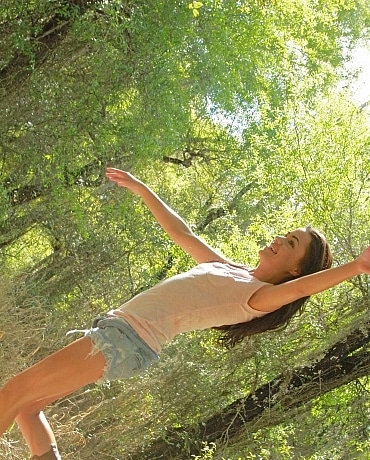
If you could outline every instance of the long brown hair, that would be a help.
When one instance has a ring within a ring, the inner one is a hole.
[[[304,305],[310,296],[307,296],[285,305],[278,309],[262,317],[256,318],[248,322],[240,323],[233,325],[226,325],[214,328],[223,332],[220,338],[220,343],[227,348],[231,348],[248,336],[271,330],[278,330],[282,329],[288,325],[292,317],[297,313],[302,313]],[[301,269],[299,277],[311,274],[331,267],[333,258],[328,244],[324,236],[317,230],[309,226],[305,228],[310,234],[312,239],[305,255],[301,263]]]

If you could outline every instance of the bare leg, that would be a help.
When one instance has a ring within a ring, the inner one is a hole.
[[[29,448],[32,455],[38,455],[40,456],[49,451],[52,444],[56,444],[55,437],[49,424],[43,412],[39,412],[35,413],[23,414],[17,417],[16,421]]]
[[[96,381],[102,376],[106,363],[104,356],[99,352],[91,356],[92,343],[90,338],[86,337],[74,342],[63,349],[53,354],[12,378],[0,391],[0,434],[2,434],[16,417],[19,423],[33,454],[40,455],[50,449],[50,443],[55,441],[50,427],[45,418],[38,415],[44,406],[59,398],[67,395],[88,384]]]
[[[56,440],[53,432],[42,410],[56,399],[62,398],[70,393],[62,394],[56,398],[54,397],[36,402],[21,411],[15,419],[30,450],[33,455],[41,455],[50,450],[50,445],[52,444],[56,445]]]

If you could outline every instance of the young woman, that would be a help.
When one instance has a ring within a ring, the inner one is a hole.
[[[354,276],[370,272],[370,246],[358,258],[344,265],[329,269],[332,259],[328,244],[320,233],[310,227],[297,229],[282,236],[277,236],[270,245],[259,251],[259,262],[256,268],[250,270],[229,260],[194,234],[181,218],[170,208],[146,185],[129,173],[109,167],[106,174],[107,178],[139,195],[162,227],[172,239],[194,258],[198,265],[189,271],[175,276],[138,295],[117,309],[109,312],[106,317],[97,320],[83,338],[79,339],[12,378],[0,391],[0,434],[4,432],[15,419],[33,455],[32,459],[49,460],[60,459],[53,433],[42,411],[48,404],[73,392],[90,383],[125,378],[143,372],[158,355],[163,345],[179,333],[196,329],[219,328],[226,346],[233,346],[246,336],[284,326],[296,311],[300,310],[310,295],[320,292]]]

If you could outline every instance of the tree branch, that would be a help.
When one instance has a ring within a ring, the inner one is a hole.
[[[204,219],[196,225],[196,231],[200,233],[204,231],[207,226],[219,218],[225,216],[229,211],[229,213],[236,209],[241,199],[256,183],[253,182],[246,185],[240,189],[238,193],[234,196],[230,203],[224,207],[214,208],[210,209]]]
[[[370,320],[360,328],[353,331],[343,340],[338,342],[328,349],[322,359],[309,365],[278,376],[273,380],[263,385],[247,397],[237,400],[209,419],[196,426],[188,427],[182,427],[169,433],[166,439],[159,439],[144,452],[139,455],[134,454],[130,458],[134,460],[141,458],[161,459],[165,458],[188,459],[190,455],[199,455],[202,442],[222,442],[223,437],[227,437],[228,442],[246,430],[252,431],[251,425],[257,417],[261,418],[267,410],[269,414],[263,426],[270,426],[281,422],[281,415],[325,393],[357,379],[370,374],[370,353],[364,348],[370,341]],[[183,445],[184,433],[188,433],[186,440],[195,439],[194,444],[188,449]]]

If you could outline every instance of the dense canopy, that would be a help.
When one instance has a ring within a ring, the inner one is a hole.
[[[308,224],[322,229],[331,244],[336,264],[352,259],[370,242],[370,162],[369,101],[355,102],[349,89],[356,70],[347,65],[355,48],[369,44],[370,8],[368,0],[270,0],[182,2],[114,0],[3,0],[0,12],[0,286],[0,383],[74,339],[65,335],[68,330],[86,328],[97,314],[117,305],[164,278],[195,265],[193,261],[169,240],[137,197],[108,183],[103,175],[107,165],[129,170],[145,181],[190,223],[194,231],[234,260],[253,266],[257,261],[258,248],[282,232]],[[268,459],[272,460],[365,458],[370,448],[370,351],[369,279],[364,275],[311,299],[305,312],[281,332],[260,334],[228,352],[217,345],[217,331],[204,331],[180,335],[164,349],[161,359],[144,376],[99,387],[93,385],[51,406],[46,412],[55,430],[63,459]],[[0,441],[1,458],[27,459],[27,449],[15,425]]]

